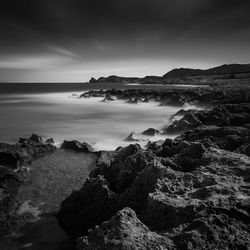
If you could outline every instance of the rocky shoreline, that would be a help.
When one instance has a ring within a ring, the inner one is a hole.
[[[162,105],[174,105],[180,107],[180,111],[175,114],[180,119],[173,119],[172,123],[164,129],[164,133],[169,134],[182,133],[177,138],[148,143],[146,149],[142,149],[139,144],[132,144],[124,148],[120,147],[113,151],[96,151],[88,144],[75,141],[64,141],[62,148],[80,152],[89,152],[97,155],[96,167],[92,171],[80,190],[74,192],[62,202],[61,207],[56,216],[62,229],[66,232],[79,250],[90,249],[248,249],[250,245],[250,191],[250,93],[248,89],[210,89],[152,91],[148,90],[104,90],[86,92],[80,97],[103,97],[106,102],[121,99],[133,103],[153,100]],[[37,154],[52,152],[55,148],[52,140],[44,143],[38,135],[33,135],[28,139],[20,139],[16,145],[0,144],[1,185],[0,200],[1,236],[7,235],[17,224],[15,196],[19,187],[29,176],[28,165]],[[185,102],[210,108],[205,110],[181,110]],[[151,135],[160,132],[152,128],[142,132]]]

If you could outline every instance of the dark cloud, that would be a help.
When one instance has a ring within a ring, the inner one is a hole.
[[[8,61],[7,66],[12,59],[7,56],[34,56],[47,55],[54,58],[66,57],[71,64],[74,59],[76,64],[85,59],[90,63],[95,60],[128,60],[128,58],[138,59],[168,57],[169,59],[185,57],[191,60],[202,57],[210,61],[213,56],[215,61],[225,61],[233,59],[245,61],[250,59],[242,50],[249,50],[250,38],[250,0],[244,0],[173,0],[61,0],[2,0],[0,11],[0,56]],[[227,56],[230,50],[232,55]]]

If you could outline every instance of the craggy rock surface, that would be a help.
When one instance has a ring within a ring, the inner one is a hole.
[[[101,226],[97,226],[94,230],[89,230],[87,238],[86,236],[78,239],[77,242],[77,249],[81,250],[82,249],[88,250],[97,249],[101,250],[118,249],[138,249],[142,250],[146,249],[149,250],[151,249],[156,250],[165,249],[169,248],[170,243],[167,239],[160,235],[151,231],[137,218],[136,214],[131,208],[125,208],[120,211],[108,221],[101,224]]]
[[[28,178],[29,174],[29,169],[28,167],[31,162],[32,158],[42,153],[47,153],[52,151],[56,149],[53,145],[44,143],[41,137],[37,135],[33,134],[30,138],[20,138],[17,144],[12,145],[4,143],[0,143],[0,237],[1,237],[8,233],[16,224],[17,220],[15,212],[18,205],[15,199],[18,190],[21,184]]]
[[[219,106],[209,111],[195,111],[194,114],[199,124],[175,139],[149,143],[146,151],[136,144],[123,148],[119,148],[113,152],[102,152],[98,160],[98,167],[92,171],[81,190],[72,193],[72,195],[62,202],[60,210],[57,215],[60,225],[72,239],[76,240],[78,249],[242,249],[250,249],[250,168],[249,147],[250,139],[249,104],[240,104],[238,105],[225,105]]]
[[[236,104],[246,102],[250,103],[250,90],[248,86],[244,88],[236,89],[213,88],[177,89],[163,89],[159,90],[145,89],[133,89],[121,90],[117,89],[107,90],[91,90],[82,94],[80,97],[84,98],[95,97],[101,97],[109,96],[110,98],[115,97],[126,101],[130,103],[146,102],[153,101],[159,102],[160,105],[167,105],[181,107],[186,103],[205,106],[211,106],[221,104]]]
[[[186,111],[182,119],[173,122],[166,130],[167,133],[178,133],[186,131],[203,125],[228,126],[243,126],[250,123],[250,103],[246,103],[241,105],[235,104],[220,105],[211,110],[200,111],[194,110]],[[178,111],[176,115],[180,115]]]

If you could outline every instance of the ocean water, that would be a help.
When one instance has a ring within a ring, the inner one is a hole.
[[[123,140],[132,132],[140,133],[151,127],[159,129],[168,124],[170,116],[180,109],[176,107],[167,106],[159,106],[159,103],[149,103],[129,104],[124,101],[118,100],[111,102],[102,102],[102,98],[79,98],[80,94],[89,89],[131,88],[131,85],[119,84],[109,83],[111,84],[15,84],[0,84],[0,141],[13,143],[17,141],[19,137],[26,137],[33,133],[40,134],[44,139],[53,137],[58,145],[66,139],[69,140],[74,139],[90,143],[97,150],[112,150],[120,146],[124,146],[130,143]],[[162,139],[160,136],[153,138],[142,138],[142,144],[146,144],[148,140],[155,140]],[[152,86],[140,86],[136,85],[132,88],[152,88]],[[163,86],[154,86],[154,88],[163,88]],[[73,92],[78,96],[72,96]]]

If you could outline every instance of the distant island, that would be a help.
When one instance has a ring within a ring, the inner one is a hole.
[[[96,80],[93,76],[89,81],[89,83],[118,82],[116,83],[127,83],[150,84],[207,84],[214,83],[233,82],[238,81],[243,84],[245,79],[250,79],[250,64],[226,64],[205,70],[200,69],[182,68],[174,69],[170,71],[162,76],[146,76],[142,78],[136,77],[122,77],[113,75],[106,77],[101,77]]]

